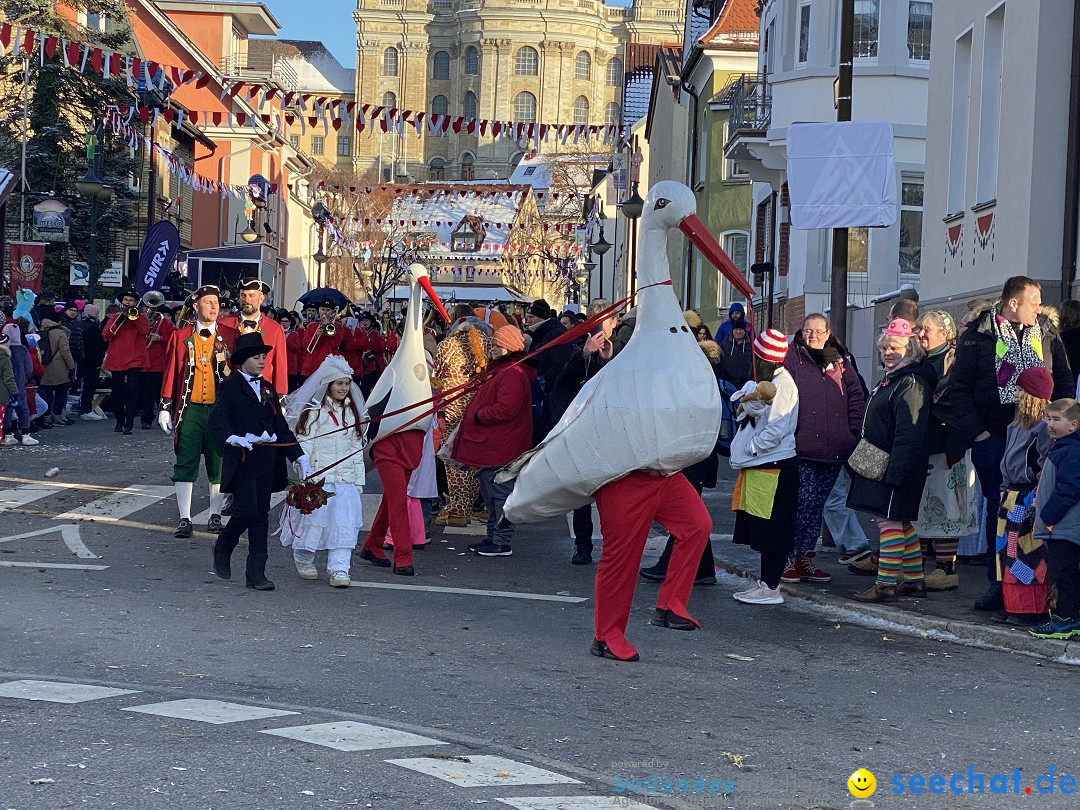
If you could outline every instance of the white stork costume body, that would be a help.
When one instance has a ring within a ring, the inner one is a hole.
[[[678,226],[726,276],[731,264],[694,214],[696,203],[693,193],[682,184],[665,180],[651,188],[644,205],[639,255],[637,321],[631,341],[580,392],[543,444],[522,459],[514,490],[506,503],[505,514],[513,522],[531,522],[562,514],[596,499],[601,521],[604,549],[597,569],[594,654],[619,660],[637,660],[637,652],[624,638],[641,556],[652,521],[662,523],[677,538],[652,622],[661,626],[689,630],[698,626],[685,608],[703,548],[711,531],[711,520],[700,497],[679,470],[705,458],[715,445],[722,418],[720,395],[710,364],[696,343],[670,286],[670,272],[665,260],[668,231]]]
[[[372,459],[383,486],[383,496],[360,555],[378,567],[388,567],[390,563],[382,549],[388,527],[395,538],[411,538],[412,534],[409,518],[407,486],[410,475],[421,463],[424,437],[429,420],[420,417],[431,408],[421,404],[432,398],[431,383],[423,348],[423,315],[421,303],[421,287],[426,292],[446,322],[450,320],[431,285],[425,268],[418,263],[409,266],[410,297],[401,342],[368,398],[368,411],[372,422],[368,429]],[[394,543],[394,573],[409,576],[414,574],[411,542]]]

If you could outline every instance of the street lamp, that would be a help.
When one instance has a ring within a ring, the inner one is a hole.
[[[90,252],[88,264],[87,296],[90,301],[94,301],[94,283],[97,257],[96,252],[98,232],[99,203],[108,203],[112,197],[112,188],[99,179],[94,169],[94,161],[92,157],[86,175],[76,183],[76,188],[81,195],[90,199],[91,203],[90,236]]]
[[[245,219],[245,226],[244,230],[240,231],[238,235],[245,243],[251,244],[256,242],[259,238],[258,232],[252,229],[250,220]]]
[[[638,181],[633,181],[632,184],[631,194],[621,205],[623,213],[629,220],[636,220],[642,215],[644,201],[638,193]]]

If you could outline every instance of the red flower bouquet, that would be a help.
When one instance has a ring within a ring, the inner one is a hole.
[[[326,491],[323,486],[325,478],[315,481],[290,481],[288,487],[285,501],[287,505],[294,508],[303,515],[309,514],[325,505],[329,499],[334,493]]]

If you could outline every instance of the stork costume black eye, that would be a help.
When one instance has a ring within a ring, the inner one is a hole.
[[[664,198],[660,198],[655,202],[654,210],[658,210],[664,208],[669,204],[670,200]]]

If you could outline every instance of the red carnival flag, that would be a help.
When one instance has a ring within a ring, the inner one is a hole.
[[[14,299],[18,288],[29,289],[36,293],[40,293],[43,275],[46,243],[42,242],[28,242],[10,241],[9,245],[10,253],[10,296]]]

